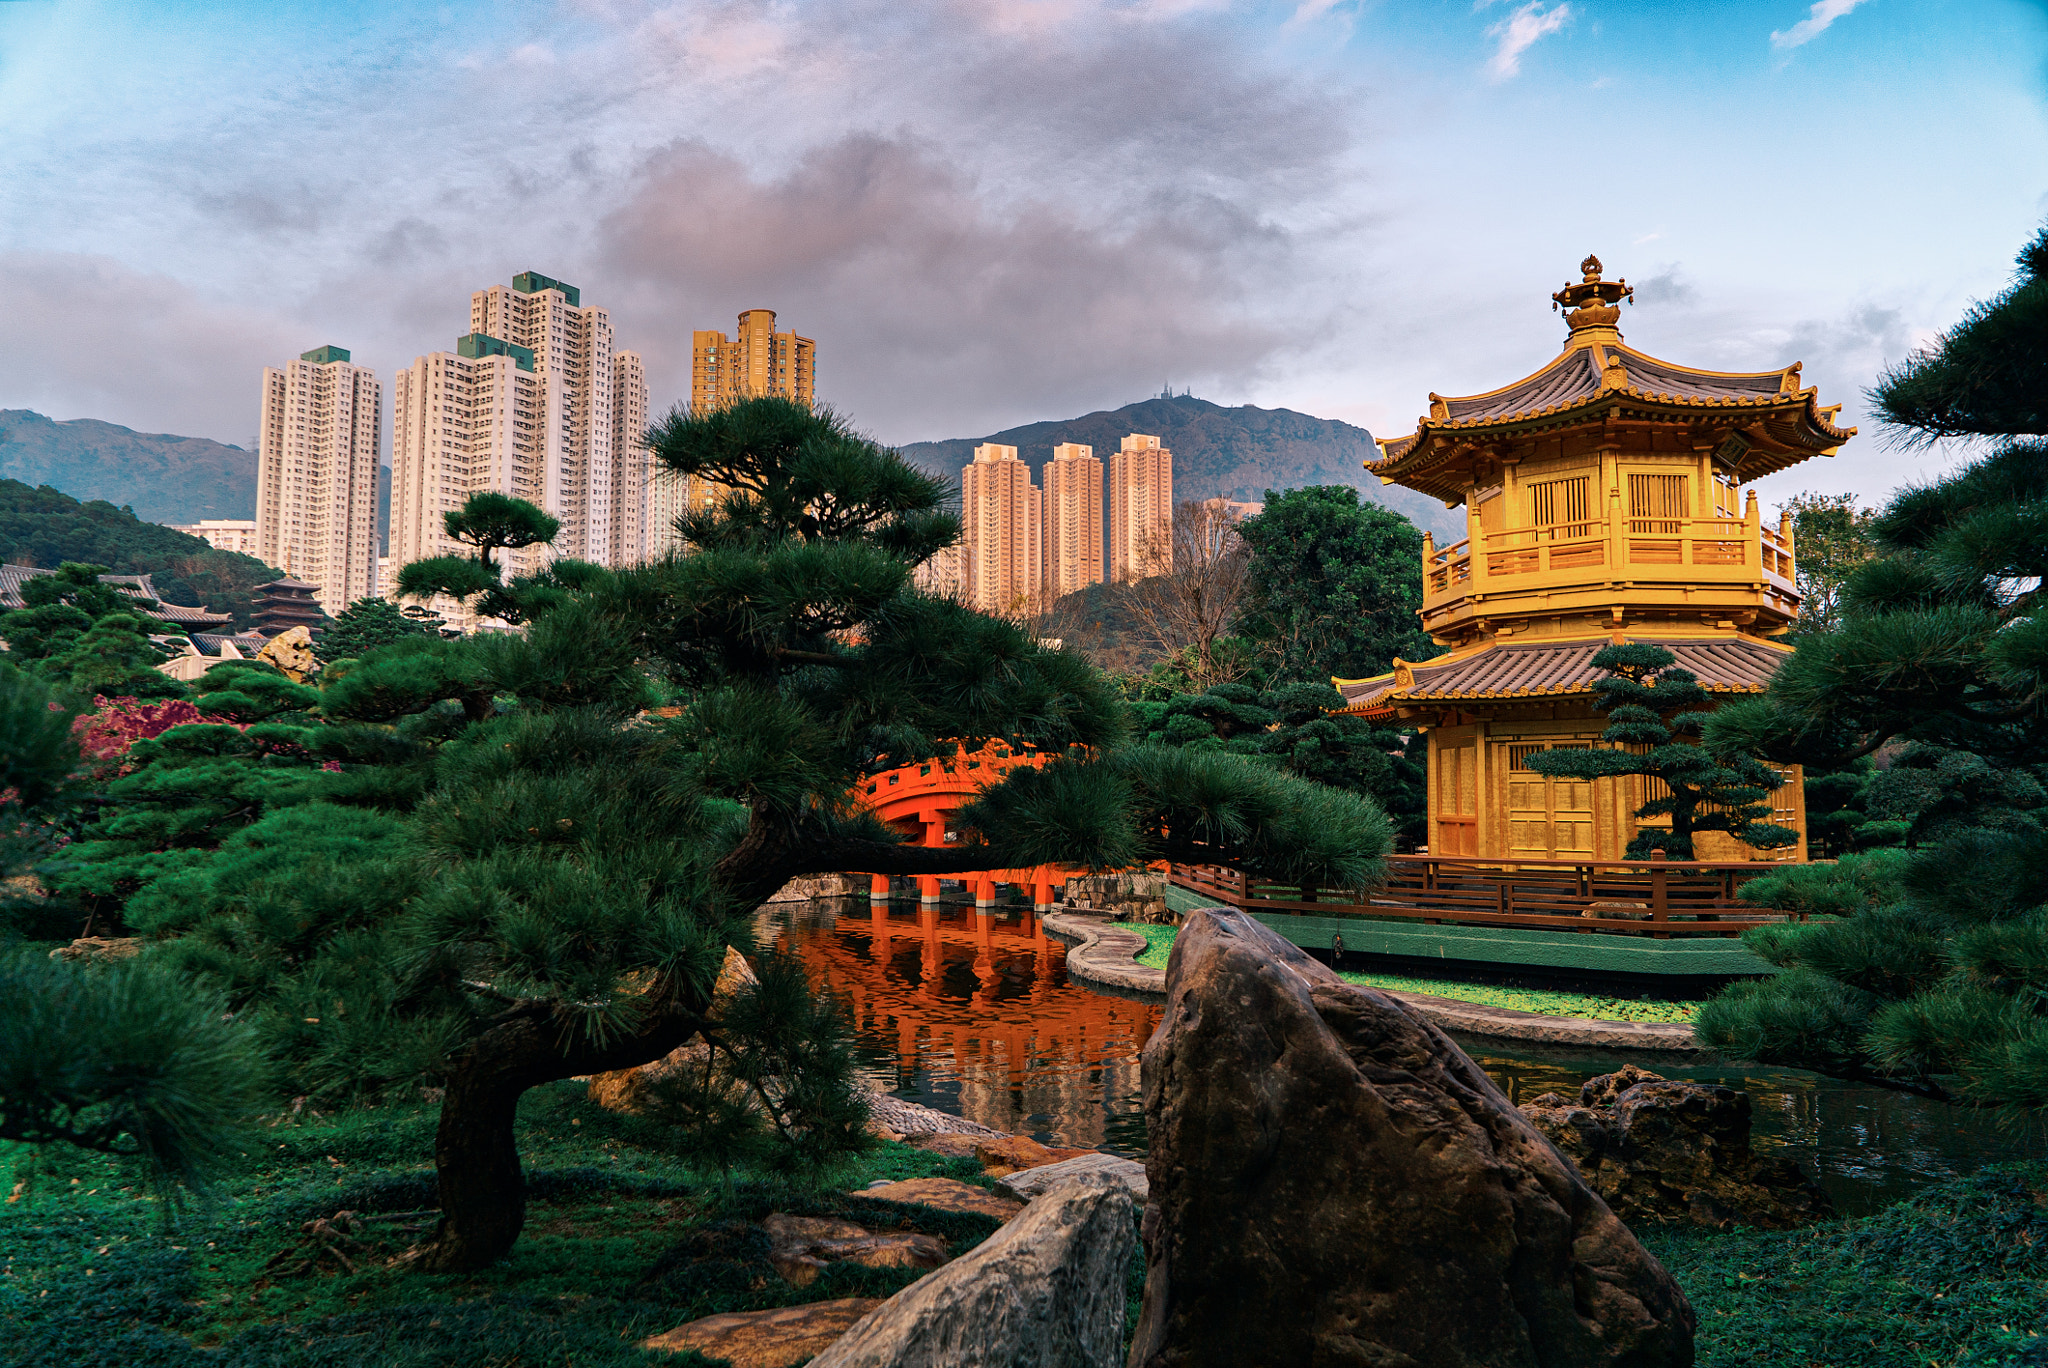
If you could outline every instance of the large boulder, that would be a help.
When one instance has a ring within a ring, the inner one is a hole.
[[[1834,1214],[1829,1197],[1788,1158],[1758,1156],[1751,1148],[1752,1104],[1747,1092],[1725,1086],[1666,1079],[1635,1066],[1584,1083],[1576,1104],[1561,1094],[1546,1093],[1523,1105],[1524,1114],[1563,1152],[1615,1212],[1630,1222],[1681,1222],[1726,1229],[1738,1224],[1779,1230]]]
[[[1675,1282],[1556,1150],[1445,1035],[1386,995],[1344,981],[1246,914],[1214,908],[1189,914],[1172,954],[1164,1019],[1143,1053],[1150,1195],[1143,1221],[1148,1264],[1143,1309],[1130,1359],[1131,1368],[1195,1368],[1256,1363],[1423,1368],[1676,1368],[1693,1363],[1694,1313]]]
[[[1124,1186],[1098,1177],[1073,1181],[1041,1197],[985,1242],[890,1298],[811,1362],[811,1368],[961,1368],[968,1365],[1031,1365],[1035,1368],[1116,1368],[1123,1356],[1126,1269],[1135,1250],[1134,1207]]]

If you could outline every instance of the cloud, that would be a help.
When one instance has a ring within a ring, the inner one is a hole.
[[[1692,306],[1698,302],[1697,290],[1681,276],[1681,267],[1675,265],[1661,267],[1659,273],[1635,283],[1635,300],[1644,305]],[[1651,238],[1660,236],[1652,233]]]
[[[1771,32],[1770,39],[1772,45],[1782,50],[1797,48],[1817,37],[1836,21],[1858,7],[1865,0],[1815,0],[1807,17],[1786,30]]]
[[[1498,38],[1498,47],[1486,67],[1490,76],[1496,82],[1511,79],[1519,73],[1521,55],[1542,38],[1561,29],[1576,14],[1569,3],[1560,3],[1548,8],[1539,0],[1527,0],[1506,19],[1488,29],[1488,36]]]
[[[818,339],[819,396],[888,427],[891,440],[960,435],[1002,425],[996,415],[1033,417],[1147,394],[1160,376],[1246,379],[1315,329],[1252,302],[1297,267],[1297,238],[1217,197],[1181,196],[1108,224],[1093,223],[1056,198],[1007,204],[988,200],[973,174],[927,142],[909,136],[854,132],[815,148],[779,177],[761,177],[730,155],[697,140],[681,140],[647,158],[629,199],[603,222],[601,272],[627,287],[613,313],[619,336],[644,340],[651,359],[666,374],[685,374],[690,328],[728,328],[739,308],[775,306],[780,324]]]
[[[149,431],[167,431],[246,444],[257,427],[261,370],[328,340],[303,323],[259,310],[220,304],[170,278],[137,272],[110,258],[83,254],[15,251],[0,253],[0,291],[9,301],[9,325],[0,331],[0,369],[9,402],[58,418],[95,417]]]

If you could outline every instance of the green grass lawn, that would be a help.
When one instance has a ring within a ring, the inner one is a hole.
[[[116,1162],[70,1153],[40,1155],[30,1174],[23,1146],[0,1147],[0,1186],[29,1185],[0,1211],[0,1346],[27,1353],[5,1364],[198,1367],[204,1365],[402,1366],[692,1364],[695,1356],[647,1355],[635,1341],[704,1315],[850,1296],[888,1296],[918,1274],[837,1264],[809,1288],[788,1287],[765,1262],[766,1238],[749,1224],[772,1211],[838,1216],[935,1233],[959,1253],[998,1228],[991,1218],[852,1202],[841,1193],[881,1178],[940,1175],[985,1183],[978,1164],[884,1144],[809,1187],[763,1178],[726,1183],[679,1160],[647,1121],[611,1114],[585,1101],[581,1084],[534,1089],[521,1108],[521,1143],[531,1189],[525,1230],[509,1259],[479,1275],[426,1277],[382,1263],[432,1230],[434,1107],[378,1108],[255,1128],[214,1192],[177,1213],[149,1195]],[[332,1263],[299,1273],[300,1224],[344,1210],[371,1215],[375,1255],[350,1272]]]
[[[1392,991],[1434,995],[1473,1003],[1555,1016],[1643,1022],[1691,1022],[1697,1002],[1646,1001],[1547,989],[1511,988],[1391,974],[1342,971],[1345,980]],[[1131,923],[1122,927],[1145,935],[1149,947],[1136,961],[1149,967],[1165,969],[1177,928]]]
[[[701,1358],[644,1354],[637,1340],[707,1314],[847,1296],[885,1296],[914,1279],[915,1271],[836,1266],[808,1289],[789,1288],[764,1264],[765,1240],[750,1223],[771,1211],[854,1216],[872,1226],[896,1222],[946,1238],[957,1253],[994,1231],[991,1219],[854,1203],[838,1192],[883,1177],[942,1175],[983,1182],[977,1165],[890,1144],[848,1163],[829,1183],[805,1188],[760,1178],[726,1184],[676,1158],[650,1123],[601,1111],[566,1084],[534,1090],[521,1110],[521,1140],[533,1190],[525,1233],[510,1258],[479,1275],[427,1277],[381,1264],[431,1228],[433,1107],[386,1107],[259,1126],[209,1198],[175,1213],[140,1190],[116,1163],[66,1153],[41,1157],[22,1195],[0,1206],[0,1363],[37,1368],[587,1368],[660,1362],[687,1368]],[[1699,1313],[1701,1368],[2018,1368],[2048,1364],[2048,1170],[1996,1169],[1936,1188],[1878,1215],[1786,1233],[1640,1232],[1678,1278]],[[375,1215],[377,1260],[293,1272],[301,1223],[346,1209]],[[0,1182],[10,1189],[25,1176],[23,1148],[0,1149]],[[1135,1316],[1139,1267],[1127,1289]]]

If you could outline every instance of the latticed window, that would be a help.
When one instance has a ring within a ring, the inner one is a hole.
[[[1537,527],[1555,529],[1554,535],[1573,536],[1587,535],[1589,515],[1589,476],[1576,476],[1537,483],[1531,486],[1532,520]]]
[[[1680,533],[1683,529],[1683,520],[1689,517],[1689,479],[1686,475],[1630,474],[1628,479],[1631,531],[1638,533]]]

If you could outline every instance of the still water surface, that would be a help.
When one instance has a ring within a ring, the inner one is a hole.
[[[1141,1158],[1146,1147],[1137,1056],[1160,1018],[1160,1007],[1094,993],[1066,981],[1063,945],[1043,935],[1028,908],[1009,908],[989,919],[958,903],[929,908],[899,901],[878,913],[856,899],[773,906],[761,914],[760,941],[796,954],[853,1009],[862,1064],[871,1082],[897,1096],[1051,1144],[1093,1147]],[[1973,1171],[1984,1163],[2044,1153],[2043,1131],[2005,1128],[1991,1117],[1919,1098],[1788,1069],[1691,1062],[1688,1056],[1551,1048],[1461,1037],[1459,1042],[1511,1098],[1519,1103],[1549,1090],[1573,1095],[1586,1079],[1633,1061],[1668,1077],[1723,1083],[1748,1090],[1755,1106],[1757,1147],[1777,1149],[1814,1173],[1846,1215],[1874,1211],[1934,1180]]]

